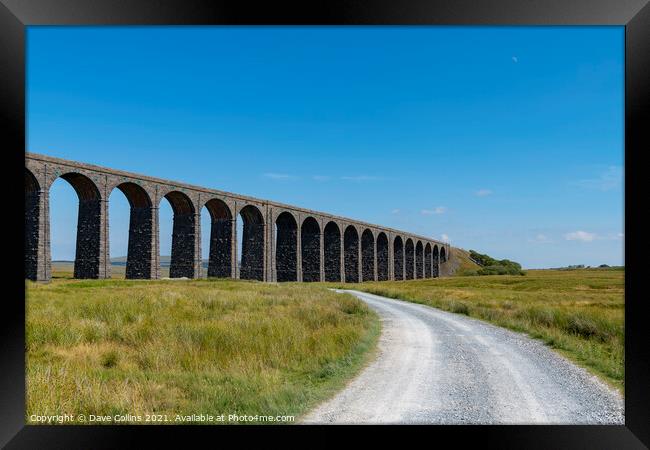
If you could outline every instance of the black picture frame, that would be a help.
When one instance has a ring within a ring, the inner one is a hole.
[[[650,355],[646,308],[641,289],[643,274],[641,266],[643,247],[639,203],[643,151],[650,149],[648,138],[650,102],[650,7],[647,0],[431,0],[362,2],[358,1],[307,1],[292,3],[192,0],[177,1],[167,0],[0,0],[0,100],[4,166],[3,174],[5,211],[3,244],[13,243],[4,274],[11,289],[3,298],[1,335],[2,361],[0,372],[0,444],[10,448],[121,448],[152,439],[192,438],[217,439],[214,444],[223,443],[224,430],[236,432],[242,440],[250,435],[251,427],[139,426],[46,426],[25,424],[25,321],[23,267],[15,262],[21,260],[22,245],[11,239],[10,229],[19,234],[24,225],[19,215],[10,213],[24,208],[16,194],[25,152],[25,27],[32,25],[234,25],[240,24],[309,25],[359,24],[406,25],[619,25],[625,27],[625,257],[627,264],[625,278],[625,426],[430,426],[373,428],[372,434],[405,431],[426,442],[438,443],[441,435],[458,445],[473,440],[485,447],[514,448],[643,448],[650,445],[650,418],[649,413]],[[279,428],[298,434],[298,441],[313,440],[312,432],[323,432],[325,427],[268,427],[253,428],[272,440]]]

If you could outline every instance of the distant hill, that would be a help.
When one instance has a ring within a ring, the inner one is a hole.
[[[124,256],[117,257],[111,258],[111,265],[122,266],[126,265],[127,258],[128,257]],[[169,267],[171,260],[171,256],[165,255],[160,255],[160,263],[161,267]],[[207,268],[208,260],[204,258],[202,265]]]

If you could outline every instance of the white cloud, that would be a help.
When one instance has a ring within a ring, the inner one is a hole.
[[[477,191],[474,194],[480,197],[484,197],[492,194],[492,191],[488,189],[481,189]]]
[[[285,180],[294,178],[296,178],[288,174],[278,173],[266,173],[265,172],[264,177],[275,180]]]
[[[449,236],[447,234],[443,233],[442,235],[441,233],[441,239],[446,242],[450,241],[449,240]]]
[[[518,57],[516,56],[512,56],[512,61],[515,63],[519,62],[518,61]]]
[[[391,214],[396,214],[400,213],[400,209],[393,209],[391,212]]]
[[[579,180],[571,184],[576,185],[585,189],[590,189],[594,190],[607,191],[620,188],[623,180],[623,168],[620,166],[609,166],[605,171],[595,178]]]
[[[529,242],[544,243],[551,243],[552,241],[547,235],[541,234],[537,234],[533,239],[529,239]]]
[[[358,175],[356,176],[344,176],[340,177],[341,180],[357,182],[374,181],[382,179],[380,177],[364,175]]]
[[[445,213],[447,210],[447,208],[443,206],[440,206],[433,209],[422,209],[421,212],[422,215],[426,215],[441,214]]]
[[[597,235],[593,233],[582,231],[574,231],[576,232],[571,232],[564,235],[565,239],[571,241],[577,241],[590,242],[596,239]]]

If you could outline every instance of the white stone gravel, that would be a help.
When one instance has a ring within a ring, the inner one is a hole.
[[[347,423],[351,424],[392,423],[463,424],[624,424],[624,402],[620,394],[583,369],[575,365],[540,342],[526,336],[462,315],[449,313],[424,305],[401,301],[356,291],[347,290],[364,301],[378,313],[382,322],[377,358],[341,392],[305,416],[302,423]]]

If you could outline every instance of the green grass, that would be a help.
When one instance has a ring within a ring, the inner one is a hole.
[[[624,270],[586,269],[569,271],[551,270],[528,270],[525,277],[514,275],[488,276],[463,276],[423,280],[388,282],[372,282],[344,286],[375,294],[424,304],[487,321],[500,326],[528,334],[543,341],[580,365],[591,371],[622,392],[624,385]]]
[[[166,414],[173,420],[176,414],[294,415],[297,419],[310,408],[338,391],[368,361],[379,335],[379,320],[371,310],[352,296],[337,294],[318,286],[303,284],[282,285],[230,280],[163,281],[77,280],[58,278],[48,285],[27,282],[27,421],[32,414],[46,415],[63,414],[127,415]]]
[[[451,248],[449,261],[443,267],[443,276],[447,276],[454,275],[452,276],[465,275],[474,275],[482,267],[471,260],[469,252],[460,248],[452,247]]]
[[[300,415],[339,390],[370,359],[380,331],[378,318],[360,300],[328,291],[326,287],[341,286],[428,305],[494,323],[541,340],[622,391],[624,378],[624,271],[620,269],[528,270],[526,276],[459,276],[425,280],[347,284],[324,283],[304,284],[300,283],[272,284],[226,280],[167,281],[71,280],[68,267],[54,268],[56,277],[50,285],[27,283],[27,414],[99,414],[236,414]],[[462,254],[451,259],[458,274],[474,268]],[[114,269],[114,277],[124,276]]]

